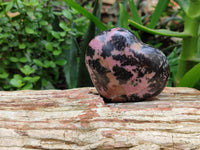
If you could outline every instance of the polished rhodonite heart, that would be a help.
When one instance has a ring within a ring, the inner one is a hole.
[[[169,76],[169,67],[168,62],[164,54],[159,50],[149,46],[139,41],[133,33],[126,29],[120,28],[112,28],[114,29],[107,30],[100,34],[90,41],[86,54],[86,65],[88,69],[91,79],[99,94],[103,97],[105,102],[120,102],[141,101],[150,98],[159,94],[164,88],[168,80]]]

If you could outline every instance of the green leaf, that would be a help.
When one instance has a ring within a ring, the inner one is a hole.
[[[2,79],[6,79],[7,78],[9,74],[5,72],[4,72],[0,74],[0,78]]]
[[[42,78],[42,86],[47,86],[48,82],[46,79]]]
[[[62,21],[59,23],[59,25],[63,30],[67,32],[71,30],[72,29],[68,28],[66,22]]]
[[[25,57],[23,57],[18,60],[23,63],[24,63],[28,61],[29,60]]]
[[[52,61],[45,60],[43,64],[43,67],[48,68],[52,67],[53,69],[55,67],[55,63]]]
[[[29,81],[33,78],[28,76],[26,77],[24,77],[23,80],[25,81]]]
[[[74,20],[72,21],[75,23],[79,23],[80,21],[80,23],[84,21],[85,21],[85,17],[80,17],[82,18],[77,18]]]
[[[13,0],[9,2],[8,3],[6,7],[5,11],[8,12],[11,10],[14,5],[14,0]]]
[[[41,67],[43,67],[43,65],[42,61],[41,61],[38,59],[34,59],[33,62],[37,65]]]
[[[97,27],[96,29],[97,24],[95,27],[95,21],[94,23],[91,19],[86,33],[84,37],[84,41],[82,43],[80,47],[81,47],[80,52],[80,57],[78,73],[78,83],[76,85],[80,87],[81,86],[92,86],[92,83],[88,73],[87,69],[85,65],[85,53],[89,43],[95,35],[95,34]],[[93,13],[92,11],[93,16],[97,15],[98,13],[98,9],[102,9],[99,7],[102,5],[99,5],[98,0],[96,0],[94,6]],[[67,68],[66,70],[66,79],[67,77]]]
[[[77,57],[79,50],[80,52],[80,48],[78,43],[76,39],[76,37],[72,36],[71,35],[71,40],[72,42],[70,48],[70,53],[69,57],[70,56],[68,65],[64,66],[67,67],[68,67],[69,74],[65,74],[69,76],[68,79],[69,79],[68,82],[69,87],[72,88],[76,87],[77,83],[78,73],[78,64],[77,59],[78,55]],[[73,24],[72,28],[75,28],[75,24]]]
[[[60,36],[63,37],[67,36],[66,35],[66,32],[60,32]]]
[[[32,19],[34,18],[34,13],[32,9],[30,8],[25,10],[27,11],[26,12],[28,16]]]
[[[29,34],[35,34],[35,31],[31,28],[27,26],[25,28],[25,32]]]
[[[170,72],[170,76],[169,80],[167,84],[168,87],[170,87],[174,86],[176,74],[177,71],[179,58],[176,51],[177,51],[177,48],[173,48],[175,49],[167,56],[168,64],[169,62]]]
[[[28,1],[24,1],[23,4],[27,6],[38,6],[39,4],[38,0],[30,0]]]
[[[20,90],[29,90],[33,89],[33,84],[32,83],[28,83]]]
[[[63,59],[60,59],[55,62],[55,63],[61,66],[65,65],[67,61]]]
[[[107,29],[107,27],[98,19],[92,14],[78,4],[72,0],[64,0],[68,5],[75,9],[80,13],[86,17],[94,22],[96,26],[98,26],[102,31],[103,29],[103,31]]]
[[[54,12],[52,13],[58,16],[61,16],[62,14],[62,12]]]
[[[19,44],[19,49],[25,49],[26,47],[27,46],[23,43],[21,44]]]
[[[42,89],[45,89],[43,90],[48,89],[55,89],[55,88],[52,84],[51,82],[46,80],[45,82],[43,79],[42,85]]]
[[[40,76],[36,76],[32,77],[24,77],[24,80],[29,82],[33,83],[37,82],[40,78]]]
[[[155,9],[152,15],[150,23],[148,26],[150,28],[154,29],[159,19],[163,12],[166,8],[167,7],[170,0],[159,0],[158,4],[157,4]]]
[[[200,63],[198,63],[198,64],[193,67],[193,68],[188,71],[180,81],[178,85],[178,87],[194,87],[196,83],[198,83],[200,79]]]
[[[139,16],[136,6],[134,2],[134,0],[129,0],[129,4],[132,15],[134,21],[137,22],[137,23],[142,25],[141,17]]]
[[[176,51],[176,47],[167,57],[170,68],[170,71],[174,70],[173,69],[174,66],[176,71],[177,69],[177,67],[179,59],[177,54]]]
[[[54,50],[53,49],[53,44],[49,42],[48,41],[45,45],[45,48],[50,51]]]
[[[19,59],[15,57],[11,57],[9,58],[11,62],[18,62],[19,60]]]
[[[62,12],[62,13],[67,19],[71,20],[72,18],[72,16],[69,10],[64,9]]]
[[[44,20],[43,20],[39,22],[41,24],[39,25],[46,26],[48,25],[48,22]]]
[[[183,32],[179,32],[171,31],[164,29],[152,29],[144,26],[137,23],[132,20],[128,20],[129,23],[136,28],[140,30],[144,31],[148,33],[157,35],[168,36],[182,38],[189,37],[191,36],[190,33]]]
[[[33,78],[29,81],[33,83],[34,83],[38,81],[40,78],[40,76],[36,76],[32,77]]]
[[[52,31],[51,33],[53,37],[55,37],[57,39],[61,38],[60,37],[60,33],[58,32]]]
[[[36,70],[27,65],[26,65],[22,68],[20,68],[20,71],[26,75],[26,76],[31,74]]]
[[[16,74],[13,76],[15,77],[10,80],[10,84],[14,87],[20,88],[21,87],[24,85],[23,80],[23,79],[20,75]]]
[[[190,0],[174,0],[175,2],[179,4],[179,5],[183,10],[185,13],[188,11],[189,5]]]
[[[37,12],[33,13],[35,14],[35,16],[38,20],[42,19],[43,15],[42,13]]]
[[[59,24],[60,27],[64,30],[68,29],[67,28],[67,24],[63,21],[62,20]]]
[[[53,53],[53,55],[57,56],[61,54],[62,51],[59,49],[58,50],[54,50]]]

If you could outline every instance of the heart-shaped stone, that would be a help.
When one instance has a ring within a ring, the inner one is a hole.
[[[122,102],[141,101],[150,98],[159,94],[164,88],[168,80],[170,72],[168,62],[165,55],[159,50],[145,44],[139,41],[133,33],[126,29],[120,28],[112,28],[114,29],[107,30],[100,34],[90,41],[86,54],[86,65],[88,69],[91,79],[99,94],[103,97],[105,102]]]

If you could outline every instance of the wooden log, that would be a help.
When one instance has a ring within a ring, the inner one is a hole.
[[[200,91],[188,88],[165,88],[161,94],[151,100],[147,101],[132,103],[113,103],[105,104],[94,88],[79,88],[81,89],[63,90],[29,91],[0,92],[0,150],[4,150],[51,149],[55,150],[70,149],[97,149],[101,150],[106,149],[154,150],[161,149],[200,149]]]

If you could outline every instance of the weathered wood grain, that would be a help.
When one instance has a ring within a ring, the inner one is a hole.
[[[200,149],[200,92],[196,90],[188,88],[167,88],[158,96],[148,101],[133,103],[123,103],[104,104],[103,100],[96,92],[94,88],[79,88],[81,89],[64,90],[30,91],[0,92],[0,150],[7,150],[48,149],[58,150],[67,149],[123,149],[138,150],[177,149]]]

